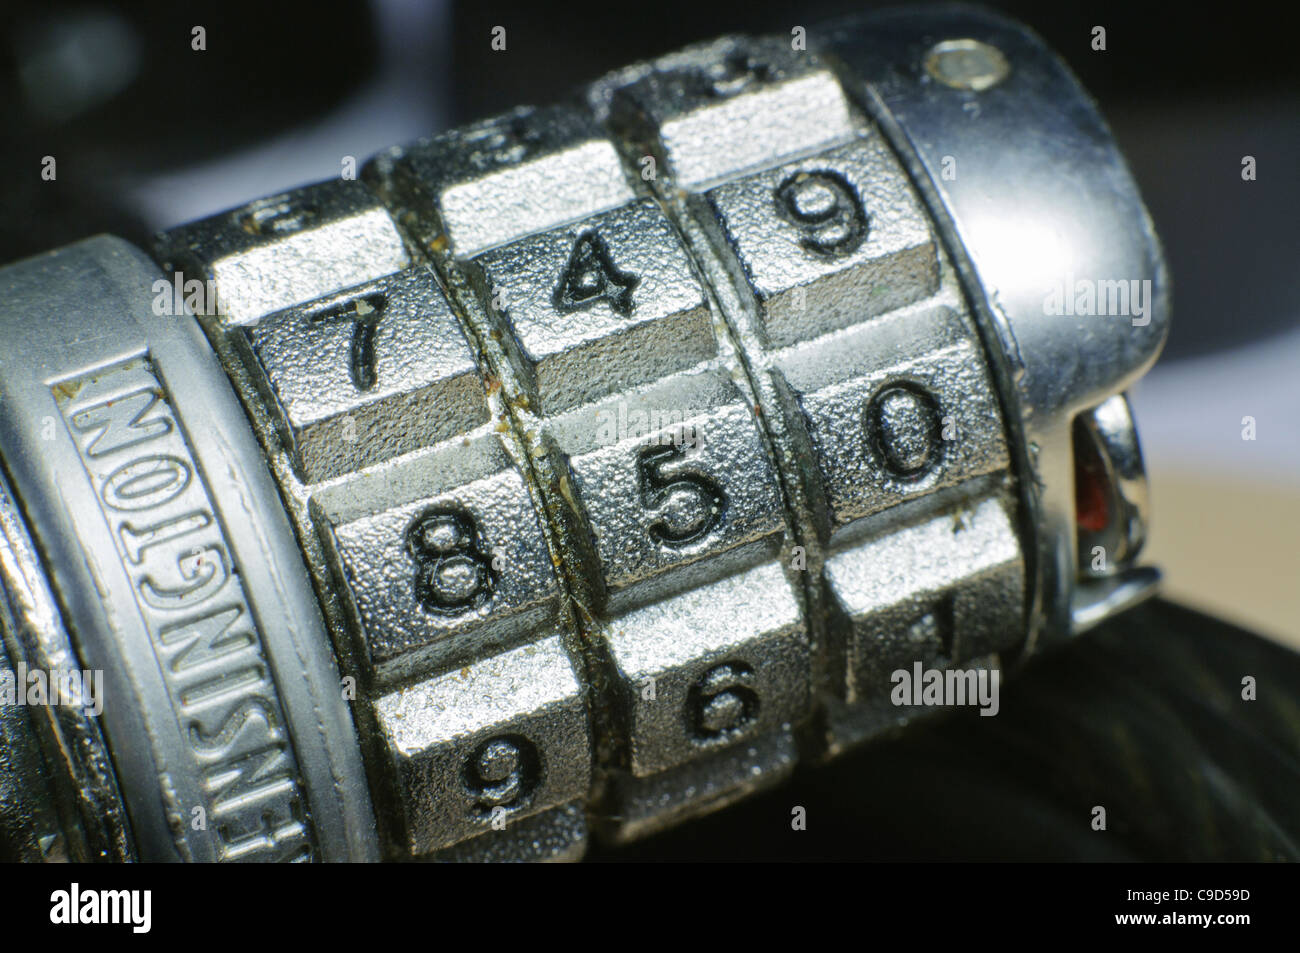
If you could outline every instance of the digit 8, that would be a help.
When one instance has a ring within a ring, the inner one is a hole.
[[[457,614],[481,607],[491,596],[495,581],[491,559],[482,549],[476,523],[468,513],[451,509],[434,509],[425,512],[413,522],[406,534],[406,548],[417,566],[414,585],[418,601],[426,611],[443,614]]]

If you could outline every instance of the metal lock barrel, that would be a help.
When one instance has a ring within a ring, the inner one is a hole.
[[[106,703],[97,718],[73,706],[7,711],[1,780],[23,856],[155,860],[572,859],[594,838],[621,843],[733,801],[919,714],[890,700],[893,670],[1003,667],[1149,594],[1157,574],[1135,563],[1147,520],[1141,459],[1123,390],[1154,361],[1166,333],[1169,286],[1157,242],[1131,179],[1092,104],[1056,58],[1026,29],[978,10],[876,13],[792,37],[728,37],[614,73],[560,105],[522,109],[377,156],[358,179],[312,185],[161,234],[151,256],[104,236],[0,269],[0,574],[6,667],[102,669]],[[1043,296],[1073,276],[1151,288],[1144,315],[1047,315]]]

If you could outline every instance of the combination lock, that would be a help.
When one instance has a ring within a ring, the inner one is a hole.
[[[161,234],[149,254],[102,236],[0,269],[0,581],[4,676],[21,690],[32,673],[87,673],[74,697],[3,708],[5,837],[22,858],[183,860],[572,859],[594,838],[621,843],[726,804],[923,713],[924,703],[897,704],[897,672],[994,673],[1150,594],[1158,576],[1135,563],[1146,527],[1145,477],[1124,390],[1152,364],[1166,335],[1169,286],[1157,241],[1130,176],[1087,95],[1033,34],[986,12],[876,13],[792,37],[726,37],[606,76],[562,104],[516,111],[374,157],[360,176],[312,185]],[[1091,313],[1050,303],[1093,287]]]

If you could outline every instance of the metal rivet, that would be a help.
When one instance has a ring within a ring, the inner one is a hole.
[[[931,77],[951,88],[978,92],[989,89],[1004,80],[1010,71],[1010,66],[1005,56],[995,47],[977,40],[966,38],[942,41],[931,48],[925,57],[924,66]]]

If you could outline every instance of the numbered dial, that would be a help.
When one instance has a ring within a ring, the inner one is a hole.
[[[220,304],[203,317],[267,444],[344,657],[374,694],[361,699],[398,809],[393,836],[405,854],[511,859],[580,853],[590,816],[617,842],[783,779],[815,738],[835,752],[890,725],[888,671],[914,660],[945,668],[1014,646],[1023,609],[1023,577],[1003,423],[971,314],[932,226],[892,150],[818,56],[777,40],[726,38],[612,76],[590,87],[584,102],[516,111],[388,153],[365,169],[362,183],[333,183],[272,198],[172,235],[167,253],[215,284]],[[121,477],[114,486],[126,502],[177,479],[159,466]]]

